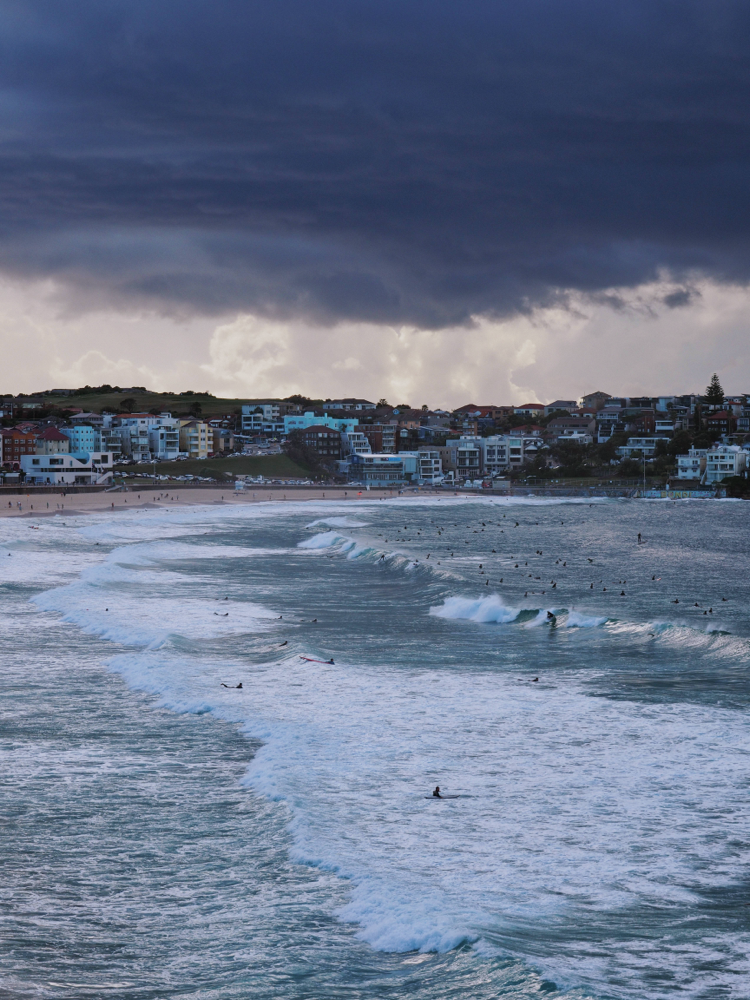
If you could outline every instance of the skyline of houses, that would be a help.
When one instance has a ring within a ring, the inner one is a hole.
[[[185,459],[207,460],[214,456],[283,448],[341,479],[367,485],[475,483],[534,470],[565,468],[565,459],[578,455],[633,473],[633,463],[656,463],[671,451],[671,478],[708,484],[746,474],[750,444],[750,394],[726,395],[712,399],[695,394],[646,397],[615,397],[598,390],[576,400],[558,399],[546,404],[532,402],[516,406],[466,404],[452,411],[398,406],[356,398],[317,402],[295,397],[242,404],[234,413],[211,417],[174,415],[170,412],[84,411],[55,399],[56,414],[25,418],[29,397],[5,397],[0,403],[0,460],[5,474],[20,473],[29,481],[45,483],[98,483],[111,476],[115,463],[155,463]],[[51,396],[64,396],[67,391],[56,390],[33,402],[42,411]],[[680,454],[674,453],[674,441],[686,444]]]

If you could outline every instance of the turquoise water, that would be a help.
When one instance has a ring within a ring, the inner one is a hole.
[[[748,867],[749,657],[747,506],[738,502],[445,500],[265,505],[0,521],[0,583],[3,599],[0,996],[77,998],[404,997],[744,998],[750,995]],[[457,799],[432,800],[435,784]]]

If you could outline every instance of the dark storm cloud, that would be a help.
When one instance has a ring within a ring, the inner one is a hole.
[[[552,300],[567,288],[588,292],[640,283],[666,271],[681,280],[698,273],[743,282],[750,276],[750,59],[750,6],[741,3],[573,2],[285,0],[204,3],[166,0],[58,4],[26,1],[4,6],[0,50],[0,266],[13,273],[59,277],[82,302],[150,304],[162,309],[218,313],[239,308],[272,315],[300,314],[323,322],[346,318],[436,326],[465,321],[473,313],[503,314]]]

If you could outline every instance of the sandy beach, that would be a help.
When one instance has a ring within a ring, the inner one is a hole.
[[[385,489],[365,491],[356,489],[314,487],[299,489],[286,489],[282,487],[249,489],[242,493],[236,493],[231,489],[217,487],[213,489],[181,489],[158,491],[133,488],[126,493],[71,493],[17,494],[5,496],[0,500],[0,517],[52,516],[63,513],[69,516],[109,512],[115,513],[136,509],[155,509],[165,507],[185,507],[201,505],[244,504],[275,502],[292,502],[330,500],[345,501],[369,500],[394,497],[398,492]]]

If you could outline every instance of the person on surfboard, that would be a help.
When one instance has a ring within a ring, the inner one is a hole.
[[[442,798],[441,794],[440,793],[440,789],[437,785],[432,794],[434,796],[432,797],[441,798]]]

